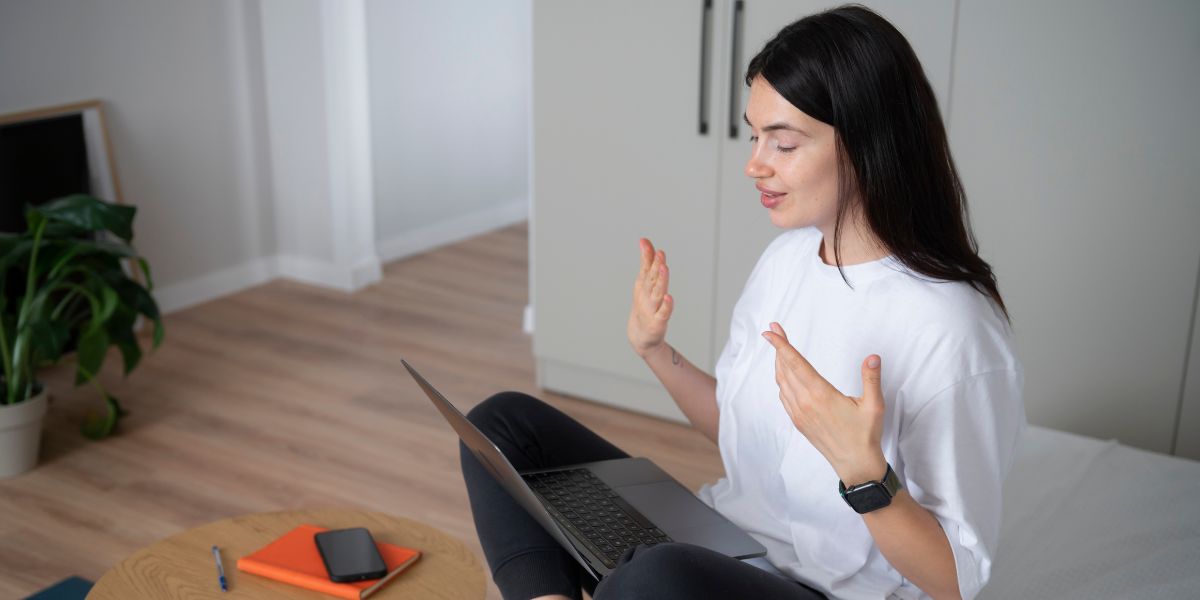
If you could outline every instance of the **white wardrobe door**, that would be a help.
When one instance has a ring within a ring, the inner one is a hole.
[[[1196,32],[1200,4],[1189,2],[1098,3],[1084,0],[998,2],[963,0],[959,8],[950,129],[954,151],[969,198],[983,256],[993,264],[1015,325],[1018,348],[1027,372],[1026,406],[1030,422],[1168,452],[1180,391],[1200,246],[1200,122],[1195,116],[1200,90],[1200,48]]]
[[[643,1],[630,0],[594,2],[547,0],[533,3],[533,47],[533,196],[532,245],[535,324],[534,351],[538,359],[657,384],[652,374],[628,346],[626,330],[634,280],[639,268],[638,239],[644,235],[666,251],[671,270],[670,289],[677,302],[667,338],[686,355],[702,359],[711,354],[710,322],[712,313],[713,251],[718,147],[712,136],[699,134],[703,0]],[[650,412],[675,411],[664,391],[660,398],[664,406]],[[711,57],[715,59],[717,39],[709,38]],[[593,397],[597,394],[574,388],[565,391]]]
[[[736,111],[723,115],[721,179],[720,187],[716,294],[713,333],[714,361],[726,342],[732,309],[757,258],[773,238],[783,232],[772,225],[751,179],[744,174],[744,167],[750,151],[750,133],[741,119],[748,96],[748,90],[742,82],[750,60],[780,29],[801,17],[834,7],[835,3],[749,0],[745,3],[745,27],[738,58]],[[904,33],[917,54],[944,111],[949,89],[955,3],[951,0],[932,0],[910,1],[865,1],[865,5],[880,13]],[[737,118],[739,127],[737,139],[731,139],[726,131],[728,118]],[[721,95],[728,95],[730,83],[727,63]]]

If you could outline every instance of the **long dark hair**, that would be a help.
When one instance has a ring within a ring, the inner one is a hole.
[[[835,262],[841,272],[840,235],[847,211],[857,209],[846,200],[857,194],[867,223],[886,249],[911,271],[941,281],[964,281],[993,300],[1009,318],[991,267],[978,254],[978,247],[970,226],[965,194],[956,170],[935,95],[912,48],[902,34],[884,18],[860,5],[846,5],[798,20],[782,29],[750,62],[745,79],[747,86],[759,75],[796,108],[836,129],[840,178],[839,199],[834,238]]]

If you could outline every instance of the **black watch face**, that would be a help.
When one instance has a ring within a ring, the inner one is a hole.
[[[873,511],[890,505],[891,498],[887,493],[883,486],[877,483],[871,483],[861,488],[855,489],[847,492],[846,496],[848,501],[855,510],[861,514]]]

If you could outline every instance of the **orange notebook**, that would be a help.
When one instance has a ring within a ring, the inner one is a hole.
[[[338,583],[330,580],[314,539],[315,534],[328,529],[308,524],[297,527],[254,553],[238,559],[237,568],[242,571],[266,577],[294,585],[351,600],[365,599],[414,563],[420,556],[420,551],[376,541],[376,545],[388,567],[388,574],[379,579],[348,583]]]

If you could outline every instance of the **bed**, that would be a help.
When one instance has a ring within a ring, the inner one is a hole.
[[[1042,427],[1030,426],[1006,483],[1001,540],[993,566],[991,580],[978,597],[983,600],[1020,598],[1091,599],[1163,599],[1200,598],[1200,462],[1159,454]]]

